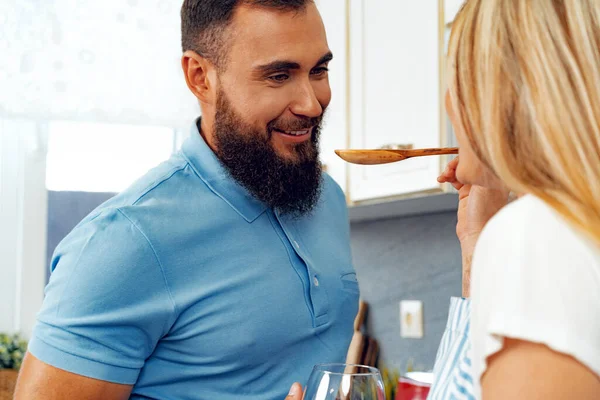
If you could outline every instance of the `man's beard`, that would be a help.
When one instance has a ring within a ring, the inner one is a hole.
[[[223,92],[219,91],[217,98],[217,109],[215,117],[214,135],[217,155],[232,177],[260,201],[283,214],[299,216],[304,215],[312,211],[318,202],[321,193],[322,169],[319,159],[319,148],[318,143],[322,116],[315,118],[298,118],[293,121],[273,120],[267,126],[266,131],[259,131],[247,124],[237,115]],[[294,145],[295,160],[289,160],[277,154],[270,141],[275,129],[287,131],[307,129],[314,126],[311,140]]]

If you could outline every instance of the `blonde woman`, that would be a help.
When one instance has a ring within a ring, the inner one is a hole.
[[[460,146],[459,158],[450,164],[438,180],[449,182],[459,189],[458,235],[462,246],[464,276],[469,277],[473,247],[472,282],[464,281],[463,296],[468,298],[470,282],[472,300],[453,299],[447,329],[442,340],[436,361],[434,383],[429,399],[478,399],[491,400],[546,399],[600,399],[600,0],[468,0],[454,22],[449,49],[449,88],[446,103]],[[301,388],[295,383],[287,400],[301,399]],[[518,199],[505,206],[509,190],[519,195]]]
[[[445,388],[437,391],[436,398],[453,397],[496,399],[600,399],[600,2],[596,0],[468,0],[454,22],[449,49],[449,86],[447,105],[460,145],[460,157],[440,179],[460,186],[464,203],[479,201],[493,189],[508,188],[521,196],[491,218],[478,238],[472,263],[470,339],[472,351],[463,351],[452,366]],[[445,366],[435,365],[438,371],[449,370],[448,361]],[[448,323],[465,326],[465,318]]]

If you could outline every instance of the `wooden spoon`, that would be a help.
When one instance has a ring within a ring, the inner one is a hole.
[[[335,153],[344,160],[350,163],[364,165],[370,165],[385,164],[399,161],[414,157],[434,155],[458,154],[458,148],[427,148],[425,149],[386,149],[364,150],[335,150]]]

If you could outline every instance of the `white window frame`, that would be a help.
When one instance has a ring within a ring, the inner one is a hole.
[[[0,263],[0,272],[3,276],[0,280],[0,332],[13,333],[20,332],[26,337],[30,336],[35,321],[35,317],[42,304],[46,273],[46,250],[47,194],[45,186],[46,126],[31,120],[0,119]]]

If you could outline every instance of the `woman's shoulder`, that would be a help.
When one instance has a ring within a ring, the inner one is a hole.
[[[533,196],[524,196],[505,207],[487,224],[478,241],[473,258],[472,271],[473,286],[477,285],[488,286],[490,291],[505,291],[504,295],[509,295],[517,284],[527,288],[525,296],[537,291],[541,293],[548,291],[558,294],[565,291],[582,290],[600,292],[600,248],[589,238],[560,214],[540,199]]]
[[[502,252],[508,257],[512,254],[518,254],[541,255],[545,258],[550,258],[557,253],[562,254],[566,252],[573,253],[569,257],[579,258],[586,262],[600,265],[600,248],[580,230],[569,222],[557,211],[538,197],[531,195],[526,195],[509,204],[501,210],[489,221],[481,235],[478,247],[486,248],[486,253],[497,251]]]
[[[509,337],[526,341],[544,344],[558,352],[570,355],[594,371],[600,374],[600,359],[597,351],[600,345],[600,251],[597,245],[542,200],[533,196],[525,196],[503,208],[486,226],[477,244],[473,260],[471,289],[473,306],[472,323],[472,332],[474,344],[474,364],[476,380],[485,369],[487,357],[499,351],[503,345],[502,337]]]
[[[486,229],[495,233],[500,230],[510,228],[512,232],[516,229],[522,230],[526,230],[530,233],[534,231],[546,232],[549,227],[555,228],[560,227],[565,227],[567,223],[556,211],[542,200],[535,196],[531,195],[526,195],[513,201],[500,210],[487,224]]]

